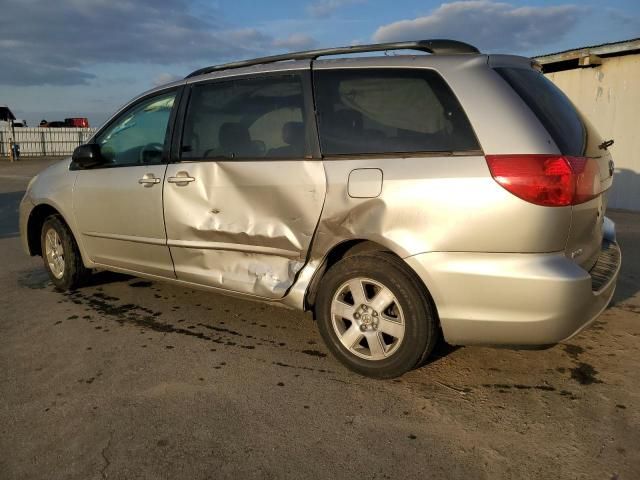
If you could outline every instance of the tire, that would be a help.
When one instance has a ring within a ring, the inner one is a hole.
[[[91,272],[84,265],[77,244],[69,228],[59,215],[51,215],[44,221],[41,232],[41,250],[45,268],[55,288],[60,291],[74,290],[85,283]]]
[[[338,360],[350,369],[362,375],[380,379],[397,377],[422,364],[434,348],[439,336],[437,317],[428,294],[414,273],[399,259],[392,254],[377,252],[346,257],[331,267],[322,279],[315,305],[318,328],[328,348]]]

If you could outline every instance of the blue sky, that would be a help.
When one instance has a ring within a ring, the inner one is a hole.
[[[429,38],[453,38],[473,43],[483,51],[534,55],[595,44],[640,37],[640,2],[633,0],[567,2],[470,0],[453,2],[405,0],[287,0],[281,1],[235,0],[0,0],[0,104],[7,104],[19,115],[35,126],[40,119],[57,120],[72,116],[87,116],[95,127],[119,106],[140,92],[206,65],[288,51],[369,42]]]

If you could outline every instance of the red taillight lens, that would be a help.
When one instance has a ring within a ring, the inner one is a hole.
[[[544,206],[566,206],[585,202],[601,194],[599,169],[595,160],[590,158],[555,155],[487,155],[486,159],[493,178],[503,187],[513,194],[529,202]]]

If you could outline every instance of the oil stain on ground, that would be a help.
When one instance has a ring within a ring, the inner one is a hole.
[[[312,350],[306,349],[308,350],[302,350],[301,353],[303,353],[307,355],[323,358],[327,356],[326,354],[317,350]]]
[[[577,345],[570,344],[566,344],[565,346],[564,344],[564,350],[572,359],[577,360],[580,354],[584,353],[584,349],[581,347]]]
[[[574,361],[576,366],[573,368],[568,369],[570,373],[570,377],[581,385],[590,385],[603,382],[597,378],[598,371],[591,365],[585,362],[579,361],[580,357],[586,351],[582,347],[572,344],[565,344],[563,347],[568,356]],[[567,371],[563,368],[556,369],[561,373]]]
[[[18,274],[18,283],[20,286],[32,289],[43,289],[47,287],[50,283],[50,278],[46,271],[42,268],[35,269],[23,271]]]
[[[571,374],[571,378],[576,381],[582,385],[589,385],[597,383],[604,383],[595,376],[599,373],[594,368],[594,367],[586,363],[580,362],[576,367],[570,370]]]
[[[118,298],[99,292],[91,294],[86,294],[79,291],[65,293],[64,295],[75,304],[83,305],[104,317],[113,319],[121,325],[127,324],[162,333],[175,333],[222,345],[252,350],[256,348],[254,344],[248,344],[243,341],[258,342],[257,345],[269,344],[281,348],[286,347],[286,343],[266,338],[262,338],[251,335],[246,335],[230,328],[199,323],[184,328],[158,320],[162,313],[133,303],[117,304]],[[322,358],[327,355],[317,350],[303,350],[302,353]],[[209,330],[210,333],[195,330],[196,326]],[[324,373],[324,369],[308,369]]]

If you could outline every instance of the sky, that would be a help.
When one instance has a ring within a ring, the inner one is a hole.
[[[539,0],[517,1],[470,0],[445,2],[425,0],[286,0],[278,1],[230,0],[0,0],[0,105],[8,104],[16,115],[35,127],[42,118],[51,121],[75,116],[88,117],[92,126],[99,126],[120,106],[136,95],[152,87],[183,77],[195,69],[224,62],[305,49],[402,40],[448,38],[470,42],[485,52],[522,54],[528,56],[640,37],[640,0],[553,2]]]

